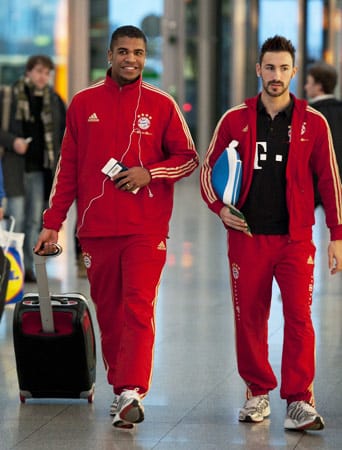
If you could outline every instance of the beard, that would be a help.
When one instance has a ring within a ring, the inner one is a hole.
[[[263,79],[263,88],[268,95],[272,97],[279,97],[281,96],[288,90],[289,84],[286,85],[282,82],[278,80],[273,80],[269,82],[265,82]],[[273,87],[272,88],[272,84],[275,84],[276,82],[277,86]]]

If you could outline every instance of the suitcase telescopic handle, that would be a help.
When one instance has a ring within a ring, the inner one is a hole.
[[[51,302],[51,298],[49,290],[47,273],[46,268],[46,258],[50,256],[55,256],[59,255],[62,251],[62,247],[58,244],[53,244],[48,246],[47,247],[48,251],[42,255],[40,255],[34,252],[34,260],[36,271],[38,291],[40,313],[41,317],[42,328],[43,332],[48,333],[55,333],[53,314]]]

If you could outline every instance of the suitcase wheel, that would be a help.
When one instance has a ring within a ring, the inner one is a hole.
[[[21,394],[18,396],[20,397],[20,401],[21,403],[25,403],[26,401],[26,397]]]

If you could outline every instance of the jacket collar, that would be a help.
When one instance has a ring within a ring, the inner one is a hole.
[[[110,67],[107,71],[105,81],[105,85],[111,89],[118,91],[129,91],[137,89],[141,84],[142,82],[142,76],[141,76],[136,80],[131,83],[126,84],[122,86],[119,85],[115,80],[111,78],[111,69]]]

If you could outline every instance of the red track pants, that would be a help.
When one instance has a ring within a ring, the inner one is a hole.
[[[166,259],[166,242],[165,237],[146,236],[133,236],[95,238],[81,238],[81,245],[91,287],[91,296],[95,304],[98,322],[101,334],[102,353],[107,373],[108,382],[115,388],[115,393],[119,394],[124,388],[138,388],[141,395],[145,395],[150,386],[152,372],[155,331],[155,307],[160,278]]]
[[[281,367],[281,379],[280,396],[290,402],[304,399],[314,405],[313,390],[313,383],[315,368],[315,339],[311,316],[315,248],[312,241],[290,241],[288,235],[256,235],[250,237],[240,231],[228,230],[228,254],[230,266],[231,284],[235,319],[237,359],[239,374],[247,384],[247,395],[263,395],[276,387],[277,381],[268,359],[268,323],[271,303],[273,278],[276,280],[281,292],[284,321],[284,334]]]

